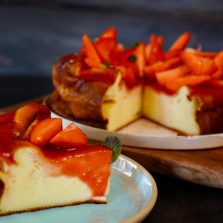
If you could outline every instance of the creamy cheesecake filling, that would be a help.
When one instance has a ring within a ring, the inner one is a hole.
[[[18,149],[14,155],[15,163],[8,165],[5,162],[3,169],[0,173],[0,177],[4,184],[4,190],[0,202],[0,214],[5,213],[3,214],[24,210],[36,209],[45,207],[65,205],[76,203],[81,203],[87,201],[93,201],[101,203],[107,202],[105,196],[93,197],[91,188],[77,177],[72,177],[61,175],[56,176],[51,174],[58,172],[57,167],[46,162],[39,154],[38,150],[28,147],[24,147],[19,149]],[[107,184],[106,195],[109,190]]]
[[[147,85],[144,87],[143,100],[143,107],[142,111],[144,116],[156,122],[168,127],[185,133],[189,135],[196,135],[200,134],[200,128],[197,122],[196,118],[197,106],[197,102],[195,97],[189,98],[189,89],[185,86],[180,89],[176,94],[172,95],[167,94],[164,92],[156,90],[151,86]]]
[[[141,85],[137,85],[131,89],[127,88],[125,84],[123,83],[121,79],[121,75],[118,75],[118,76],[114,84],[108,88],[103,98],[101,111],[102,113],[103,118],[108,121],[106,128],[106,129],[111,130],[111,131],[116,130],[128,124],[138,118],[141,114],[141,103],[142,91],[142,87]]]

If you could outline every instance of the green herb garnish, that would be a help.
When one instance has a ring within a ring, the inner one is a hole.
[[[121,154],[122,146],[120,140],[119,141],[118,137],[114,136],[109,136],[105,138],[103,145],[111,149],[112,151],[112,163],[117,160],[120,154]]]
[[[104,60],[103,65],[107,68],[111,67],[110,66],[109,62],[105,61]]]
[[[128,57],[128,61],[132,63],[135,63],[136,59],[137,59],[135,55],[131,55]]]
[[[130,48],[135,48],[141,43],[137,42],[133,44],[132,44]]]

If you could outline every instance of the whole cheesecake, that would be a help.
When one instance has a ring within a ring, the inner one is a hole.
[[[148,43],[140,42],[131,48],[125,49],[123,45],[117,43],[116,31],[115,28],[109,28],[92,42],[87,35],[83,35],[83,46],[79,54],[71,54],[61,58],[53,67],[52,72],[55,89],[53,94],[51,95],[49,104],[53,110],[60,114],[82,121],[87,121],[87,124],[98,123],[105,129],[115,131],[125,126],[138,118],[143,117],[162,125],[163,126],[175,130],[180,134],[187,135],[196,135],[223,132],[223,119],[221,118],[223,110],[223,52],[207,52],[200,49],[195,49],[187,48],[190,38],[190,33],[186,32],[179,36],[169,48],[164,52],[163,45],[164,40],[163,36],[159,36],[152,34]]]
[[[0,162],[1,166],[0,173],[0,186],[1,190],[0,201],[0,215],[4,215],[22,212],[31,211],[53,207],[64,206],[89,202],[98,203],[106,203],[106,196],[109,192],[110,173],[112,158],[112,150],[105,146],[88,145],[86,136],[80,129],[73,124],[68,125],[66,128],[62,129],[62,120],[58,118],[50,118],[50,111],[44,106],[36,104],[30,104],[20,108],[16,111],[0,115]]]

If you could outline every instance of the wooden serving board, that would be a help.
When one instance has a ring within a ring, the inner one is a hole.
[[[147,149],[127,147],[123,147],[123,154],[127,155],[135,160],[145,167],[149,171],[163,174],[176,177],[195,183],[218,188],[223,188],[223,148],[212,149],[206,150],[195,150],[185,151],[167,150]]]
[[[130,157],[135,160],[143,166],[149,171],[167,175],[176,177],[195,183],[218,188],[223,188],[223,148],[210,149],[200,150],[189,150],[185,151],[154,149],[129,147],[125,146],[124,145],[122,153]],[[25,103],[27,102],[8,107],[6,108],[0,109],[0,113],[15,109]],[[43,97],[41,97],[31,101],[40,102],[43,100]]]

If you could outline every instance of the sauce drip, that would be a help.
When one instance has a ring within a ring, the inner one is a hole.
[[[112,152],[108,149],[102,146],[95,146],[89,145],[79,148],[65,149],[57,148],[51,145],[48,145],[42,149],[45,158],[58,167],[59,167],[59,174],[73,177],[77,177],[84,182],[88,184],[92,191],[94,196],[103,196],[105,192],[109,178],[110,174],[110,167]]]
[[[13,134],[13,129],[14,125],[13,122],[14,112],[9,112],[11,113],[7,113],[0,116],[0,155],[4,160],[10,162],[8,163],[12,163],[13,161],[12,152],[13,154],[13,149],[15,146],[15,137]]]
[[[219,106],[223,106],[223,87],[222,85],[218,85],[211,83],[206,83],[204,84],[191,87],[191,96],[199,96],[202,100],[203,101],[209,101],[213,107]]]

